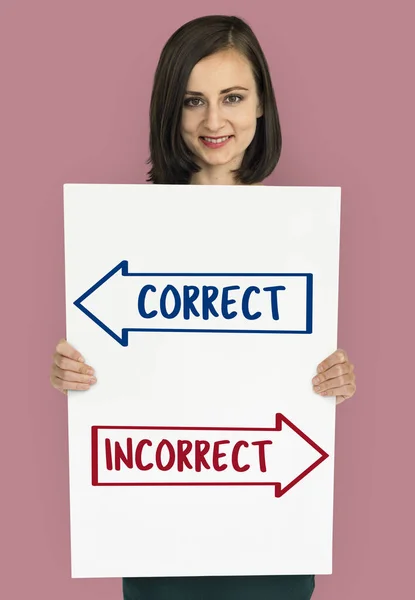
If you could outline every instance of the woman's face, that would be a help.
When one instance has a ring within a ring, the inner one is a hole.
[[[207,57],[196,64],[192,71],[188,82],[182,111],[181,134],[186,145],[195,156],[195,162],[204,169],[210,172],[225,168],[234,169],[240,166],[244,153],[254,137],[257,123],[256,119],[263,115],[257,94],[255,82],[249,61],[233,48]],[[226,136],[232,136],[223,144],[205,144],[202,137],[221,138]]]

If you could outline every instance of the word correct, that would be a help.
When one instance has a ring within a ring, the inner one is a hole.
[[[138,311],[141,318],[152,319],[160,313],[164,319],[173,319],[180,314],[185,320],[189,320],[191,315],[207,320],[211,317],[222,317],[226,319],[234,319],[239,313],[235,310],[230,310],[229,306],[237,304],[237,300],[231,296],[232,292],[236,291],[239,298],[239,309],[246,320],[255,320],[260,318],[262,314],[260,310],[253,311],[250,306],[252,296],[264,293],[268,295],[268,303],[272,320],[279,321],[278,300],[278,292],[285,290],[286,286],[280,285],[261,287],[251,285],[242,290],[240,285],[231,285],[220,288],[212,285],[202,285],[200,288],[194,285],[184,285],[180,289],[172,284],[167,284],[160,291],[154,284],[147,284],[142,287],[138,295]],[[148,309],[155,304],[158,308]]]

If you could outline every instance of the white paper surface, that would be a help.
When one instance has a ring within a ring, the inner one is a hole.
[[[72,577],[92,577],[296,574],[327,574],[332,572],[333,481],[335,430],[335,400],[313,393],[311,380],[319,363],[337,348],[340,187],[217,186],[68,184],[64,185],[67,339],[95,369],[98,381],[88,392],[68,392]]]

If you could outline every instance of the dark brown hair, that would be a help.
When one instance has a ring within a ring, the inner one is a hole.
[[[273,88],[266,59],[259,43],[250,26],[243,20],[235,16],[210,15],[194,19],[186,23],[173,33],[162,50],[154,78],[150,107],[150,157],[146,163],[152,165],[146,181],[158,184],[188,184],[192,174],[200,171],[200,167],[194,162],[192,154],[185,144],[180,132],[181,116],[186,87],[193,67],[203,58],[226,49],[235,49],[247,58],[251,64],[259,98],[263,108],[263,115],[257,119],[256,133],[251,143],[245,152],[240,168],[234,171],[236,182],[246,185],[260,182],[273,172],[281,154],[282,140],[278,112]]]

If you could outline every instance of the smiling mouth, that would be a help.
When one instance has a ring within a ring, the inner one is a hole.
[[[216,137],[210,136],[199,136],[202,137],[204,139],[218,141],[218,140],[222,140],[227,138],[232,137],[232,134],[227,134],[229,135],[217,136]]]
[[[214,138],[202,136],[200,136],[201,141],[205,143],[205,144],[214,145],[221,145],[223,144],[233,137],[235,136],[231,135],[228,135],[230,136],[223,136],[218,138]]]

